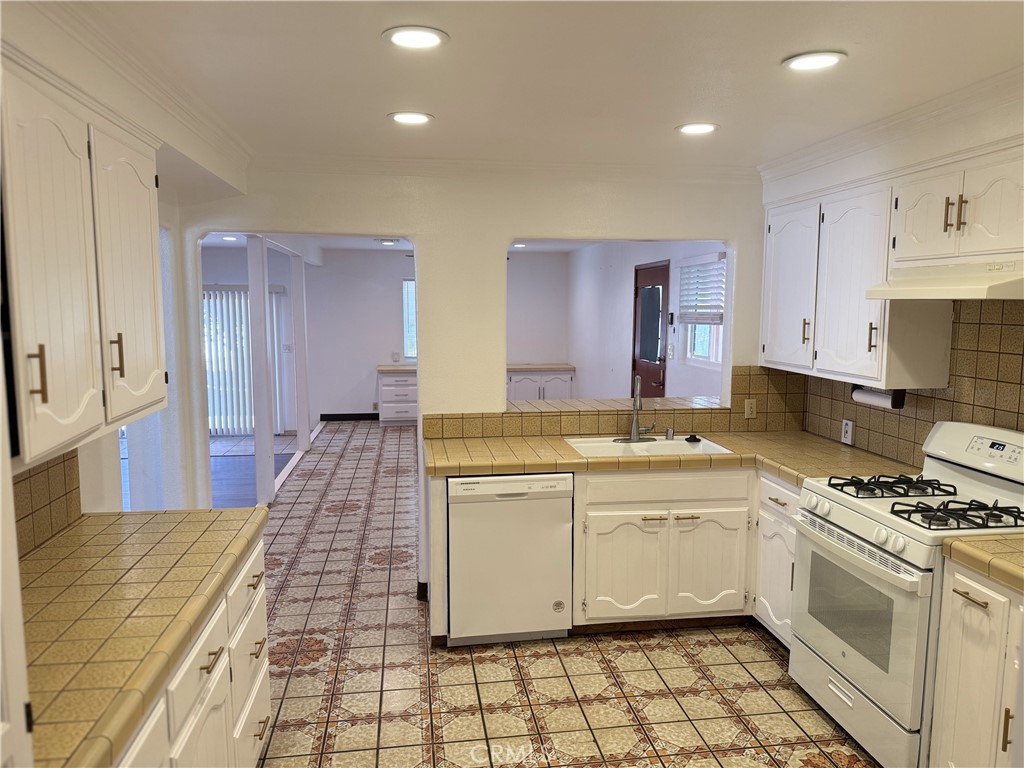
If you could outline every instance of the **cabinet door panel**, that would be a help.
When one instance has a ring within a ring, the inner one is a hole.
[[[884,344],[883,320],[885,301],[865,299],[866,289],[886,279],[886,244],[888,224],[889,191],[885,190],[844,200],[825,203],[822,207],[815,332],[816,370],[860,376],[876,381],[881,375],[881,350]]]
[[[788,645],[791,641],[792,584],[795,553],[795,529],[783,524],[772,515],[758,512],[758,548],[757,553],[758,573],[754,615]]]
[[[235,750],[230,717],[230,686],[226,664],[219,664],[193,712],[185,722],[170,755],[172,768],[201,768],[211,766],[222,766],[229,768],[234,765]]]
[[[96,302],[96,282],[87,124],[12,75],[4,78],[3,123],[3,198],[15,379],[20,423],[21,455],[27,462],[103,424],[102,387]],[[29,392],[45,388],[46,403],[42,395]]]
[[[896,239],[893,261],[897,262],[953,255],[956,247],[955,239],[955,203],[961,186],[962,173],[955,172],[913,182],[901,184],[894,188],[894,195],[898,200],[898,207],[895,211],[892,232]],[[947,207],[947,200],[954,203],[952,207]],[[943,226],[948,222],[950,227]]]
[[[105,360],[104,375],[107,385],[107,419],[113,423],[130,413],[165,400],[166,396],[158,223],[154,159],[135,150],[106,133],[92,126],[95,223],[101,303],[102,352]]]
[[[1010,607],[1007,598],[947,567],[941,610],[932,746],[929,764],[961,768],[994,765],[1001,722],[1000,695],[1001,670],[1005,652]],[[959,594],[954,589],[988,604],[983,607]]]
[[[541,398],[540,390],[541,386],[541,377],[537,374],[529,374],[517,373],[509,375],[509,399],[513,401],[530,400],[537,400]]]
[[[765,347],[761,358],[768,364],[780,364],[784,366],[810,369],[812,365],[818,237],[819,207],[815,205],[796,210],[768,212],[769,230],[766,243],[763,296],[762,341]]]
[[[960,237],[960,255],[1008,251],[1020,251],[1024,245],[1024,171],[1020,159],[966,171],[964,177],[965,219],[967,224]]]
[[[558,400],[571,399],[572,395],[572,375],[568,373],[548,373],[543,375],[541,384],[543,399],[548,400]]]
[[[1024,764],[1024,724],[1020,721],[1024,715],[1024,680],[1021,675],[1024,670],[1024,612],[1024,607],[1019,599],[1011,606],[1007,650],[1003,675],[1003,694],[998,724],[999,728],[997,749],[995,763],[996,768],[1015,768]],[[1008,708],[1011,718],[1007,721],[1005,712]],[[1004,739],[1009,741],[1004,748]]]
[[[587,513],[586,556],[586,584],[587,618],[637,617],[662,616],[666,613],[667,552],[668,514],[663,510],[645,512]]]
[[[748,510],[744,507],[735,509],[707,511],[672,511],[669,560],[670,561],[668,614],[701,613],[740,610],[744,607],[747,528]]]

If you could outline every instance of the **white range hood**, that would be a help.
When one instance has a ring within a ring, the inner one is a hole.
[[[889,279],[868,289],[865,297],[869,299],[965,300],[976,299],[1024,299],[1024,260],[1019,259],[981,263],[936,266],[895,268],[890,271]]]

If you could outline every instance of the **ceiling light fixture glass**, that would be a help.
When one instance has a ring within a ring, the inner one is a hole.
[[[793,70],[802,71],[809,71],[825,69],[834,66],[848,55],[843,51],[813,51],[794,55],[783,60],[782,64]]]
[[[381,35],[399,47],[417,49],[427,49],[436,47],[449,40],[449,36],[444,31],[430,27],[406,25],[387,29]]]
[[[223,236],[222,240],[232,242],[237,240],[238,238],[235,236]]]
[[[379,242],[382,246],[394,246],[398,242],[394,239],[384,238],[386,239],[380,239]]]
[[[689,135],[695,135],[706,134],[714,132],[719,127],[715,124],[709,123],[688,123],[676,127],[679,132]]]
[[[426,113],[412,112],[397,112],[387,115],[396,122],[409,125],[419,125],[424,124],[433,119],[433,116]]]
[[[526,247],[526,243],[514,243],[512,248],[517,248],[521,249]]]

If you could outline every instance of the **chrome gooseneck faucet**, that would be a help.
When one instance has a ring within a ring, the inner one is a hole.
[[[623,438],[617,438],[614,442],[628,443],[645,442],[653,442],[656,438],[648,437],[641,437],[641,435],[651,432],[654,428],[654,423],[649,427],[641,427],[639,421],[639,414],[642,409],[641,386],[641,375],[636,375],[634,379],[634,386],[632,416],[630,432],[629,437]]]

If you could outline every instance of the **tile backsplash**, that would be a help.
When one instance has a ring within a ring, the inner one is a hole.
[[[935,422],[945,420],[961,421],[1024,430],[1024,399],[1022,395],[1022,361],[1024,357],[1024,300],[954,301],[954,311],[949,386],[943,389],[908,390],[905,409],[894,411],[852,402],[850,384],[809,376],[807,385],[805,430],[839,441],[842,419],[855,421],[854,444],[871,452],[917,466],[923,462],[922,443]]]
[[[38,466],[14,476],[14,493],[18,554],[22,556],[41,545],[82,516],[79,481],[79,467],[77,450],[73,450]]]

